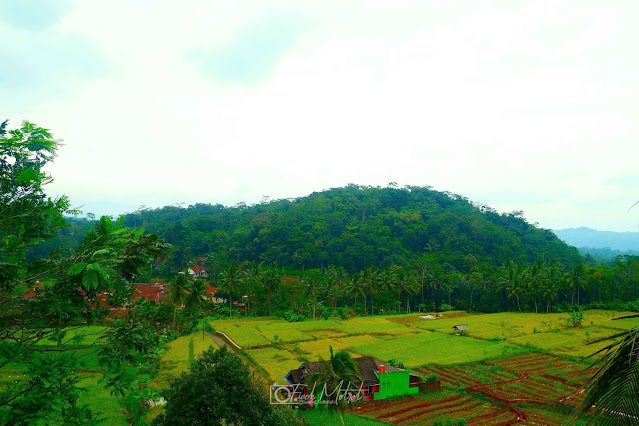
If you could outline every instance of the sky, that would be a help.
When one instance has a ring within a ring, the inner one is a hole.
[[[528,221],[552,229],[586,226],[600,230],[639,231],[639,208],[628,209],[639,197],[639,4],[635,1],[444,1],[432,0],[266,1],[60,0],[0,0],[0,119],[10,118],[10,129],[27,120],[51,130],[64,144],[48,170],[56,181],[48,186],[50,195],[66,195],[86,213],[116,215],[139,208],[191,203],[251,204],[268,197],[272,199],[297,197],[351,183],[386,187],[389,182],[453,192],[505,212],[522,209]]]

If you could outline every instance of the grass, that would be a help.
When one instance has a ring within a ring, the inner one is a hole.
[[[254,346],[267,345],[272,342],[265,337],[264,337],[256,327],[257,325],[261,325],[262,321],[233,321],[220,320],[211,322],[211,326],[217,331],[221,331],[228,335],[242,348]]]
[[[302,342],[297,345],[305,354],[310,354],[313,359],[320,356],[325,359],[328,359],[330,355],[330,351],[329,347],[332,347],[335,352],[343,350],[349,349],[349,346],[344,343],[334,339],[321,339],[321,340]]]
[[[303,362],[299,356],[285,349],[277,347],[266,347],[268,348],[252,349],[246,350],[247,354],[252,358],[268,373],[270,382],[283,383],[282,375],[286,374],[292,369],[298,368]]]
[[[312,426],[341,426],[342,424],[339,415],[335,410],[319,409],[310,409],[306,410],[299,410],[298,415],[308,424]],[[377,426],[390,423],[381,421],[374,419],[345,412],[343,414],[344,424],[351,426],[367,426],[372,425]]]
[[[558,355],[572,358],[586,356],[609,344],[611,339],[587,345],[586,343],[603,339],[638,322],[634,319],[615,321],[609,319],[630,313],[601,310],[585,311],[585,319],[581,328],[574,328],[566,320],[569,314],[542,314],[511,312],[491,314],[468,314],[462,311],[446,312],[434,320],[422,319],[420,313],[392,316],[359,317],[342,320],[337,318],[309,320],[297,323],[291,323],[273,317],[253,319],[217,320],[210,323],[214,328],[225,332],[242,347],[249,347],[248,352],[272,379],[278,379],[305,360],[314,361],[328,358],[330,345],[336,350],[346,350],[355,356],[368,355],[384,360],[395,359],[409,368],[430,364],[446,366],[503,358],[539,349]],[[468,337],[456,336],[452,326],[465,323],[469,328]]]
[[[83,326],[79,328],[73,327],[68,330],[62,340],[63,344],[74,347],[84,346],[95,343],[99,339],[104,338],[104,332],[107,328],[103,326]],[[51,339],[43,339],[38,342],[38,346],[56,346],[57,342]]]
[[[358,345],[355,351],[363,355],[370,355],[383,360],[395,359],[402,362],[409,368],[427,364],[445,365],[483,361],[489,359],[514,355],[524,350],[515,346],[499,343],[479,340],[458,336],[452,336],[441,333],[424,332],[424,333],[405,336],[392,340],[384,341],[380,344]]]
[[[156,377],[150,382],[150,386],[157,390],[168,388],[170,381],[182,373],[187,371],[190,364],[189,355],[189,346],[191,339],[193,342],[193,350],[195,358],[200,354],[211,347],[218,348],[218,346],[210,337],[206,336],[202,339],[202,333],[194,333],[179,338],[166,344],[164,348],[165,351],[161,358],[161,368]]]
[[[117,398],[112,395],[104,386],[103,375],[99,373],[87,373],[77,375],[80,379],[78,386],[86,390],[80,395],[79,403],[88,405],[97,418],[104,418],[104,424],[115,425],[128,425],[129,423],[125,411],[120,405]]]

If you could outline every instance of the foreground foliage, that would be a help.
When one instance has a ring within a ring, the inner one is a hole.
[[[299,423],[288,407],[275,410],[265,395],[267,388],[260,388],[252,379],[248,366],[236,355],[232,353],[225,346],[217,350],[210,349],[205,352],[190,366],[189,370],[171,383],[169,388],[164,394],[166,401],[165,412],[157,417],[152,424],[163,425],[187,425],[198,424],[209,425],[232,424],[263,424],[294,425]]]
[[[121,306],[133,292],[124,282],[139,275],[150,260],[163,256],[170,246],[160,241],[157,236],[144,234],[144,230],[132,230],[103,216],[86,235],[81,245],[67,257],[54,253],[50,257],[27,263],[27,252],[51,236],[66,223],[62,214],[71,213],[68,198],[50,199],[43,189],[53,179],[42,170],[55,156],[59,143],[49,131],[25,121],[19,129],[8,131],[6,120],[0,127],[0,374],[9,370],[23,372],[21,380],[0,386],[0,423],[92,423],[98,420],[87,406],[80,403],[80,379],[74,372],[82,369],[82,358],[99,357],[108,373],[106,383],[115,393],[123,396],[132,392],[130,386],[135,378],[135,364],[140,363],[139,354],[146,354],[158,344],[158,338],[150,331],[126,321],[101,330],[86,342],[79,330],[102,319],[107,311],[99,307],[98,294],[108,292],[111,306]]]
[[[595,355],[603,352],[604,356],[596,362],[600,368],[595,374],[591,376],[586,385],[587,395],[577,411],[580,415],[591,410],[600,418],[599,425],[615,425],[620,424],[639,425],[639,325],[626,333],[622,333],[622,340],[609,345],[599,351]],[[636,318],[637,314],[631,317]]]

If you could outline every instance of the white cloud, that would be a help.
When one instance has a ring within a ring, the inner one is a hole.
[[[54,28],[59,34],[82,38],[108,60],[109,74],[78,83],[75,91],[49,95],[19,110],[0,95],[0,110],[8,110],[10,118],[26,118],[50,128],[67,142],[51,170],[56,180],[54,188],[91,211],[113,204],[113,213],[142,205],[160,206],[177,202],[254,202],[269,194],[272,198],[297,196],[348,183],[430,185],[488,203],[501,210],[523,209],[529,219],[545,227],[586,226],[617,230],[635,230],[639,218],[625,210],[639,196],[635,186],[609,184],[636,171],[639,100],[637,45],[639,31],[631,20],[638,8],[632,3],[506,2],[453,4],[449,2],[318,2],[284,2],[267,9],[262,1],[237,7],[228,2],[96,2],[82,1]],[[228,79],[202,69],[202,61],[194,60],[193,52],[226,52],[216,60],[232,59],[223,70],[256,56],[250,49],[261,49],[260,70]],[[277,30],[263,22],[274,14],[287,17],[299,31],[278,45],[248,42],[245,36],[259,37],[259,27],[268,33]]]

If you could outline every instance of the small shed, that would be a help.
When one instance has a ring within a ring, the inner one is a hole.
[[[462,324],[460,325],[456,325],[452,328],[455,330],[461,332],[465,332],[469,329],[468,328],[466,325]]]

